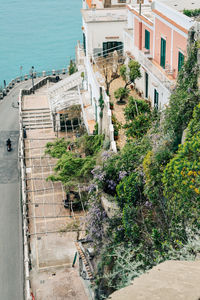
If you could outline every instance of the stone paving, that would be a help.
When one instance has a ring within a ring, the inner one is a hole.
[[[80,221],[84,217],[84,213],[80,212],[70,212],[69,209],[64,208],[64,202],[66,195],[61,182],[55,182],[47,181],[46,179],[52,172],[57,160],[50,157],[44,153],[46,142],[53,141],[57,138],[57,133],[53,132],[52,126],[50,126],[50,116],[46,127],[46,119],[49,112],[47,90],[44,86],[33,95],[28,96],[24,96],[22,109],[23,119],[26,124],[26,129],[27,137],[25,141],[26,172],[27,184],[27,197],[29,205],[29,225],[31,256],[31,285],[33,293],[37,300],[76,299],[84,300],[88,299],[81,279],[78,274],[78,264],[72,269],[72,263],[77,250],[75,245],[78,235],[76,231],[66,229],[72,225]],[[66,137],[65,133],[58,133],[58,137],[74,138],[74,135],[68,132]],[[84,236],[84,231],[79,233],[79,238]],[[45,109],[45,118],[43,112]]]
[[[122,126],[126,123],[124,114],[124,110],[128,102],[128,100],[126,100],[126,103],[121,105],[117,104],[117,101],[114,96],[114,92],[120,87],[124,87],[124,81],[121,79],[123,78],[118,78],[111,83],[110,88],[110,101],[114,103],[114,106],[113,113]],[[125,144],[126,144],[126,140],[125,129],[121,128],[119,131],[119,137],[117,141],[116,140],[118,148],[122,149]],[[129,96],[132,96],[137,99],[141,99],[141,97],[137,94],[135,90],[130,89],[130,93]]]

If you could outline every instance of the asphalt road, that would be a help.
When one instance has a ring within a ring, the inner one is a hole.
[[[22,234],[22,228],[21,211],[19,191],[20,181],[18,169],[18,148],[19,126],[17,102],[20,88],[29,86],[31,81],[19,84],[2,100],[0,100],[0,300],[23,300],[23,257]],[[6,143],[7,138],[10,137],[12,144],[12,151],[7,153]]]

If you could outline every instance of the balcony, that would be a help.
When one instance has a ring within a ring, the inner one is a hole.
[[[173,77],[174,71],[175,70],[172,70],[170,66],[166,65],[166,69],[162,69],[160,65],[154,61],[152,56],[149,51],[144,52],[140,51],[137,47],[134,46],[133,41],[133,37],[130,37],[127,33],[125,43],[126,41],[127,45],[124,45],[125,50],[127,55],[128,56],[138,61],[147,72],[152,74],[155,78],[156,79],[169,90],[171,91],[174,87],[176,82]],[[130,46],[131,43],[131,48]]]

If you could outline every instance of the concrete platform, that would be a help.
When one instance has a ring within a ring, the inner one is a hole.
[[[200,261],[167,261],[160,264],[133,281],[133,284],[127,287],[113,293],[108,299],[113,300],[200,300]]]

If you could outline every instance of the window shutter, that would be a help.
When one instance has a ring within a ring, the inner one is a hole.
[[[160,64],[164,69],[165,67],[166,53],[166,40],[162,38],[161,39],[161,51],[160,60]]]
[[[184,63],[184,56],[180,51],[178,54],[178,70],[179,72],[182,67]]]
[[[150,48],[150,32],[147,30],[145,30],[145,49],[149,50]]]

